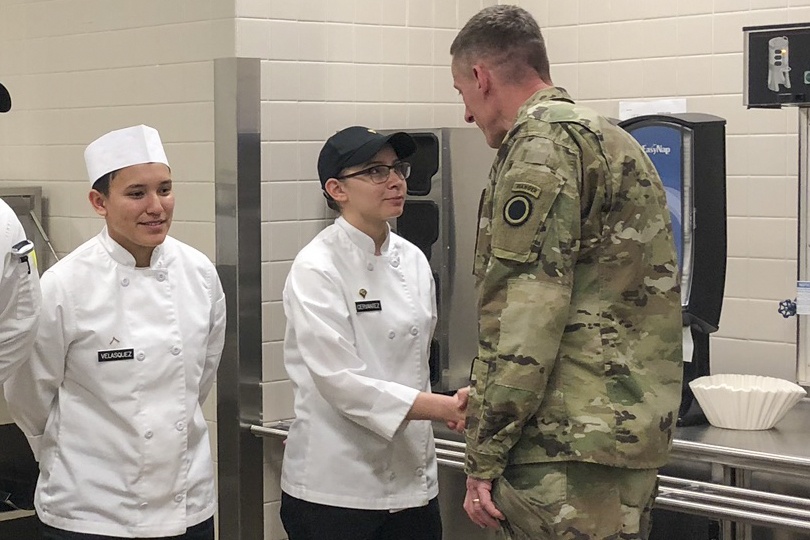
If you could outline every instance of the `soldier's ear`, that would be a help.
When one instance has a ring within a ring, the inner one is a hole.
[[[479,63],[472,66],[472,76],[476,81],[478,90],[484,94],[489,93],[492,82],[492,71],[483,63]]]

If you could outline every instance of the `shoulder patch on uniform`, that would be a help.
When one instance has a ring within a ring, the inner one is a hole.
[[[541,188],[533,184],[525,182],[516,182],[512,187],[511,191],[525,193],[535,198],[539,198],[541,193]]]
[[[519,226],[526,222],[532,213],[532,203],[525,195],[516,195],[509,199],[505,204],[503,213],[505,221],[510,225],[515,226]]]

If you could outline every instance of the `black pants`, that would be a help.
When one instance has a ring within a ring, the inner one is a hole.
[[[91,534],[79,533],[58,529],[42,524],[42,540],[214,540],[214,518],[212,517],[201,523],[188,528],[186,533],[177,536],[142,539],[134,539]]]
[[[438,500],[433,498],[427,506],[399,511],[392,513],[386,510],[361,510],[323,505],[297,499],[282,492],[281,505],[281,519],[290,540],[442,540],[442,528]]]

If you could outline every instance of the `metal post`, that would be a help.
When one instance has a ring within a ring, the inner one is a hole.
[[[217,381],[217,413],[219,488],[219,538],[230,540],[261,540],[264,536],[263,501],[263,443],[249,431],[250,424],[261,424],[262,399],[261,380],[262,371],[261,329],[260,108],[260,61],[256,59],[228,58],[214,61],[215,88],[216,238],[217,267],[227,299],[227,329],[225,346]]]
[[[798,271],[798,281],[805,281],[810,280],[810,268],[808,264],[808,257],[810,245],[810,215],[804,216],[810,209],[810,177],[808,177],[810,166],[810,107],[798,107],[798,118],[799,147],[798,156],[799,163],[798,174],[799,198],[798,218],[799,236]],[[810,384],[810,371],[808,346],[810,335],[810,316],[801,314],[798,319],[797,354],[797,380],[804,385]]]

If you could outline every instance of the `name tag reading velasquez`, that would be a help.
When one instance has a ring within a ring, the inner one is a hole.
[[[372,300],[372,301],[355,302],[357,314],[358,313],[373,311],[381,311],[381,301]]]
[[[130,348],[131,349],[120,349],[112,350],[98,351],[98,361],[103,362],[125,360],[130,360],[134,359],[134,349]]]

